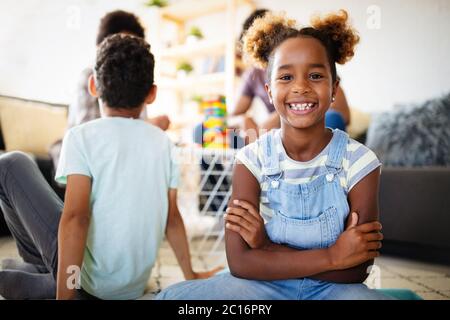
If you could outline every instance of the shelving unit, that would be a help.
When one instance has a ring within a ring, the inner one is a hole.
[[[163,45],[168,43],[167,35],[162,32],[158,32],[160,46],[156,56],[159,65],[163,65],[156,75],[159,89],[176,98],[176,112],[180,119],[172,118],[173,128],[180,128],[179,121],[187,124],[187,119],[183,118],[183,105],[194,95],[199,96],[212,95],[224,95],[228,106],[233,104],[233,98],[235,86],[235,63],[236,25],[235,18],[237,9],[241,6],[249,6],[249,11],[255,8],[252,0],[177,0],[165,7],[158,9],[158,23],[152,23],[152,25],[173,27],[176,33],[171,42],[169,47]],[[220,31],[217,35],[206,37],[195,42],[187,42],[188,27],[194,20],[218,13],[221,17]],[[177,63],[199,61],[202,59],[210,59],[207,64],[187,75],[180,77],[176,71]]]

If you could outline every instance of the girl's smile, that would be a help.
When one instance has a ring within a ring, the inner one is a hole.
[[[299,101],[288,102],[286,105],[290,112],[291,112],[296,115],[305,115],[315,111],[318,108],[315,108],[319,105],[315,102],[304,100],[297,100]]]

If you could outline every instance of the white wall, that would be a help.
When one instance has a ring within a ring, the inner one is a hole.
[[[278,11],[282,10],[302,23],[307,23],[312,12],[325,12],[342,8],[347,9],[362,38],[354,59],[339,70],[350,104],[368,111],[377,111],[387,109],[400,102],[417,102],[450,91],[450,0],[336,0],[332,1],[280,0],[276,1],[262,0],[257,2],[259,6]],[[0,94],[66,104],[71,98],[80,71],[92,62],[95,52],[95,36],[99,20],[108,11],[119,8],[132,11],[139,15],[146,26],[151,41],[153,30],[151,26],[155,12],[143,6],[144,0],[0,0]],[[368,19],[374,17],[366,12],[370,5],[378,6],[381,16],[379,29],[370,29],[367,25]],[[198,22],[210,33],[214,31],[214,23],[203,19]],[[245,15],[239,14],[237,31]]]
[[[421,101],[450,91],[450,0],[341,0],[327,1],[323,0],[309,1],[301,0],[291,1],[287,0],[271,1],[259,1],[260,5],[275,10],[282,10],[302,24],[308,23],[312,12],[325,12],[342,8],[348,11],[361,37],[361,41],[357,48],[355,57],[339,70],[350,105],[369,111],[377,111],[391,108],[396,103],[412,103]],[[373,15],[368,13],[368,8],[374,4],[380,9],[380,29],[369,29],[368,24],[372,26]]]
[[[81,70],[93,63],[95,55],[95,39],[100,18],[107,12],[117,9],[130,10],[140,16],[144,25],[148,26],[152,10],[142,4],[146,1],[137,0],[0,0],[0,95],[6,95],[57,103],[67,103],[71,100]]]

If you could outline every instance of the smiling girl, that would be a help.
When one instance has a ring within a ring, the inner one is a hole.
[[[224,273],[207,280],[184,282],[168,288],[159,295],[160,299],[386,299],[384,295],[361,284],[367,278],[367,269],[378,255],[382,239],[381,226],[378,220],[378,187],[380,163],[372,151],[348,137],[346,133],[325,127],[324,116],[334,99],[339,82],[336,75],[336,63],[343,64],[351,58],[359,38],[354,30],[349,26],[347,13],[342,10],[335,14],[313,19],[310,27],[296,28],[293,20],[270,14],[256,20],[244,37],[244,51],[256,64],[266,69],[269,81],[266,85],[266,90],[280,117],[281,129],[271,131],[240,151],[234,168],[232,201],[226,215],[226,250],[230,273]]]

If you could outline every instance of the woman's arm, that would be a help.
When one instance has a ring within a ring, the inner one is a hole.
[[[262,129],[269,131],[272,129],[276,128],[280,128],[280,118],[279,114],[275,111],[271,113],[270,113],[268,117],[263,123],[261,126]]]
[[[230,115],[230,116],[234,116],[245,115],[246,112],[250,109],[253,99],[252,97],[244,95],[241,95],[238,99],[234,110],[233,111]]]
[[[67,182],[64,207],[59,226],[58,235],[58,261],[57,284],[57,299],[74,299],[76,294],[76,283],[71,283],[70,288],[68,279],[73,277],[73,266],[78,274],[74,274],[78,278],[81,268],[83,260],[90,220],[90,206],[91,178],[83,175],[68,175]]]

